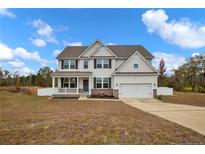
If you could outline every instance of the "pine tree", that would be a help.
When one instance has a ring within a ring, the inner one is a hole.
[[[163,58],[162,57],[159,63],[159,67],[158,71],[159,73],[158,82],[158,86],[161,87],[161,86],[165,86],[166,73],[165,75],[166,70],[165,63]]]

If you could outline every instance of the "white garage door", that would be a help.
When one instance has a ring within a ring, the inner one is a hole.
[[[124,98],[122,97],[135,98],[151,98],[153,97],[152,84],[150,83],[121,83],[119,89],[119,97]]]

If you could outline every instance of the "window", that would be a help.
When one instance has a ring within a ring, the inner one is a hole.
[[[95,68],[102,68],[102,59],[97,59],[96,61],[96,65],[97,67]]]
[[[109,88],[109,78],[103,78],[103,88]]]
[[[109,59],[103,59],[103,68],[109,68]]]
[[[138,68],[138,64],[134,64],[134,68],[137,69]]]
[[[111,59],[95,59],[94,62],[94,68],[111,68]]]
[[[77,78],[70,78],[70,88],[77,88]]]
[[[65,69],[69,69],[69,60],[64,60],[63,65],[64,63],[63,68]]]
[[[69,88],[69,78],[62,78],[64,79],[63,82],[63,87],[65,88]]]
[[[70,60],[70,69],[75,69],[76,67],[76,60]]]
[[[62,61],[63,67],[63,69],[77,69],[77,60],[64,60]]]
[[[87,69],[88,67],[88,60],[84,60],[84,69]]]
[[[102,88],[102,78],[96,78],[96,88]]]
[[[111,78],[107,77],[103,78],[95,78],[94,81],[94,88],[111,88]]]

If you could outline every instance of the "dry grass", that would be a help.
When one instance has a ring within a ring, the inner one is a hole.
[[[200,106],[205,107],[205,94],[200,93],[196,93],[180,92],[176,92],[175,91],[174,96],[163,96],[161,97],[163,102],[165,102],[177,104],[192,105],[196,106]]]
[[[0,97],[1,110],[0,111],[1,115],[0,134],[0,144],[205,144],[205,137],[191,130],[178,125],[150,114],[149,114],[118,101],[82,101],[66,99],[56,100],[50,100],[46,97],[40,97],[19,93],[1,92]]]

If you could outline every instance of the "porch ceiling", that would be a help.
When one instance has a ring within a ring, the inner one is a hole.
[[[78,77],[76,76],[80,77],[89,76],[93,73],[91,72],[86,72],[72,71],[73,72],[69,71],[57,71],[53,72],[52,76],[62,76],[60,77],[64,76],[68,77],[66,76],[73,76],[71,77],[75,76]]]

